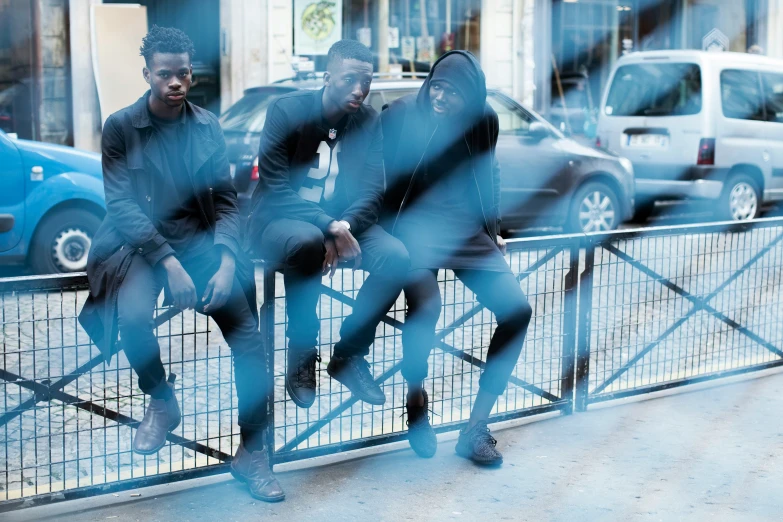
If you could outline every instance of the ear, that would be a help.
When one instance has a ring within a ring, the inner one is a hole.
[[[151,85],[151,73],[149,69],[145,66],[143,69],[143,76],[146,83]]]
[[[324,74],[323,78],[324,82],[324,85],[327,86],[330,84],[331,80],[331,73],[327,71]]]

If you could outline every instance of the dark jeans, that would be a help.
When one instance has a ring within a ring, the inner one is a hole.
[[[161,266],[154,268],[141,256],[134,256],[120,289],[118,299],[118,322],[122,346],[131,366],[137,374],[140,389],[145,393],[157,398],[164,398],[167,394],[164,368],[160,356],[160,348],[154,333],[154,323],[153,316],[159,295],[166,282],[166,274]],[[238,423],[242,430],[259,431],[266,426],[267,404],[266,368],[261,334],[239,281],[235,278],[231,296],[224,306],[209,313],[217,324],[232,351],[238,400]],[[195,260],[183,262],[183,266],[191,277],[196,287],[199,305],[209,279],[216,273],[220,265],[220,254],[215,249]]]
[[[532,310],[513,273],[476,270],[455,270],[456,275],[476,296],[479,302],[496,315],[498,325],[489,345],[485,369],[479,381],[481,389],[498,396],[503,393],[520,355],[528,326],[532,316]],[[428,373],[428,358],[435,341],[435,328],[441,312],[441,299],[436,270],[418,269],[411,271],[404,289],[407,305],[407,314],[402,336],[403,350],[402,375],[408,382],[415,383],[423,381]]]
[[[324,235],[318,227],[303,221],[286,219],[272,221],[261,234],[259,251],[270,262],[283,265],[287,304],[289,350],[300,352],[316,349],[320,325],[317,313],[325,254]],[[334,346],[334,357],[366,356],[375,337],[376,327],[394,303],[401,291],[409,266],[409,259],[406,249],[400,241],[386,233],[380,226],[373,225],[356,237],[362,252],[361,268],[370,274],[359,290],[351,314],[343,321],[340,333],[340,341]]]

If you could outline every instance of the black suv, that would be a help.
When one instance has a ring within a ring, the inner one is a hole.
[[[590,232],[611,230],[633,215],[633,171],[629,161],[607,152],[586,147],[566,138],[540,116],[498,91],[490,89],[488,100],[499,116],[500,127],[497,154],[501,169],[501,210],[503,230],[531,227],[560,227],[572,232]],[[247,215],[250,197],[258,182],[257,155],[267,108],[277,96],[300,89],[319,89],[323,83],[320,79],[287,80],[245,91],[245,96],[227,110],[220,118],[226,137],[229,158],[243,214]],[[385,105],[404,95],[418,92],[423,81],[414,79],[384,80],[375,80],[366,102],[380,112]]]

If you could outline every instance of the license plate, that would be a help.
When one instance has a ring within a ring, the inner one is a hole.
[[[230,163],[230,175],[233,180],[235,178],[236,170],[236,165],[232,163],[231,165]]]
[[[668,146],[668,136],[659,134],[635,134],[629,136],[629,147],[652,148],[664,148]]]

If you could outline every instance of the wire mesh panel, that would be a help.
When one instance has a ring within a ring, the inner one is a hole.
[[[594,267],[589,259],[586,268],[592,279],[592,285],[582,285],[581,292],[593,292],[588,300],[591,311],[589,325],[579,325],[589,331],[589,400],[604,400],[743,371],[777,365],[783,362],[783,329],[781,325],[781,272],[783,268],[783,227],[779,220],[752,225],[691,227],[642,234],[618,234],[599,240],[594,250]]]
[[[182,423],[170,436],[167,445],[154,456],[145,457],[134,454],[130,449],[135,428],[143,417],[148,398],[138,390],[136,378],[122,352],[108,364],[79,325],[77,318],[87,296],[85,276],[39,279],[34,290],[6,291],[14,284],[4,284],[1,298],[3,363],[0,375],[0,500],[11,500],[127,481],[142,484],[144,479],[222,463],[239,443],[230,351],[206,318],[191,312],[179,315],[167,309],[157,310],[157,333],[166,372],[177,376],[175,393],[182,409]]]
[[[282,274],[275,277],[273,334],[275,367],[274,376],[274,438],[278,462],[390,440],[404,436],[406,429],[404,410],[406,388],[400,370],[402,355],[401,329],[405,319],[405,303],[402,295],[379,327],[368,358],[372,373],[386,395],[386,405],[377,406],[355,401],[348,390],[327,375],[326,369],[343,320],[348,315],[366,274],[342,269],[331,280],[325,276],[318,310],[321,321],[319,348],[322,360],[317,369],[319,384],[315,404],[309,409],[298,408],[285,392],[287,314]],[[493,413],[500,418],[526,415],[547,409],[570,408],[570,390],[564,392],[563,386],[570,387],[574,350],[565,348],[574,333],[575,309],[569,309],[567,296],[576,290],[567,290],[566,274],[574,268],[576,244],[567,239],[558,243],[520,241],[511,243],[508,260],[534,310],[525,345],[506,392],[500,397]],[[436,345],[429,358],[429,376],[425,382],[433,415],[432,423],[436,430],[453,429],[468,418],[495,324],[494,317],[450,271],[440,270],[438,278],[443,303],[437,329]]]

